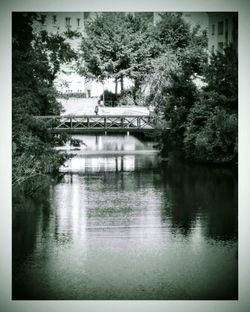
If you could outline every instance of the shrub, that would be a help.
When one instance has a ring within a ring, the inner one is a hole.
[[[186,159],[194,159],[203,162],[228,163],[237,162],[237,132],[238,122],[236,113],[228,111],[224,108],[219,106],[213,107],[208,101],[203,103],[198,103],[192,108],[187,121],[185,134],[184,137],[184,146]]]

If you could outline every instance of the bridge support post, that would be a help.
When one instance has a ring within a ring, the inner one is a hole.
[[[137,117],[137,127],[140,128],[140,123],[141,125],[140,121],[141,121],[140,117]]]
[[[128,132],[127,130],[127,136],[131,135],[130,134],[129,130]]]

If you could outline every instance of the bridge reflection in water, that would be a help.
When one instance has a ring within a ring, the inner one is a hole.
[[[134,137],[133,136],[109,135],[89,135],[75,135],[72,137],[80,142],[78,147],[72,147],[69,141],[63,148],[59,147],[55,149],[66,151],[74,154],[74,157],[67,160],[64,165],[60,167],[60,172],[67,173],[76,173],[105,172],[135,171],[142,167],[153,168],[153,161],[158,151],[154,146],[153,142],[142,142]]]

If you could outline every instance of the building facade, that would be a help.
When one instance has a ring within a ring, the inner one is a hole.
[[[208,16],[206,12],[183,12],[182,16],[185,21],[190,24],[191,28],[196,27],[194,26],[200,25],[200,31],[204,31],[204,30],[208,31]]]
[[[86,35],[85,28],[86,21],[94,17],[96,13],[74,12],[37,12],[38,20],[34,22],[33,27],[34,31],[40,31],[44,30],[51,34],[62,34],[71,31],[77,32],[80,34],[79,38],[75,37],[71,39],[67,38],[66,41],[70,44],[71,48],[77,52],[80,48],[82,37]],[[74,69],[74,61],[69,64],[63,64],[59,73],[54,83],[56,88],[60,93],[67,94],[80,93],[85,94],[86,97],[92,97],[92,82],[87,80],[83,77],[77,74]]]
[[[208,15],[209,20],[208,39],[208,48],[210,52],[222,52],[227,47],[231,46],[237,50],[238,44],[238,13],[234,12],[209,12]]]

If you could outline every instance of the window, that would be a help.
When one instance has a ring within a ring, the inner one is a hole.
[[[80,18],[77,18],[77,26],[80,26]]]
[[[70,26],[70,18],[68,17],[65,18],[65,23],[67,27]]]
[[[43,26],[45,24],[46,16],[47,15],[41,15],[41,22]]]
[[[223,42],[218,42],[218,51],[222,53],[223,51]]]
[[[224,23],[225,22],[221,21],[219,22],[218,23],[218,35],[223,35],[224,29]]]
[[[212,35],[216,34],[215,33],[215,24],[213,24],[212,27]]]
[[[57,16],[55,14],[53,17],[53,24],[56,24],[57,20]]]
[[[90,12],[84,12],[84,19],[88,19],[90,15]]]
[[[228,45],[228,19],[226,19],[225,22],[225,37],[226,45]]]

